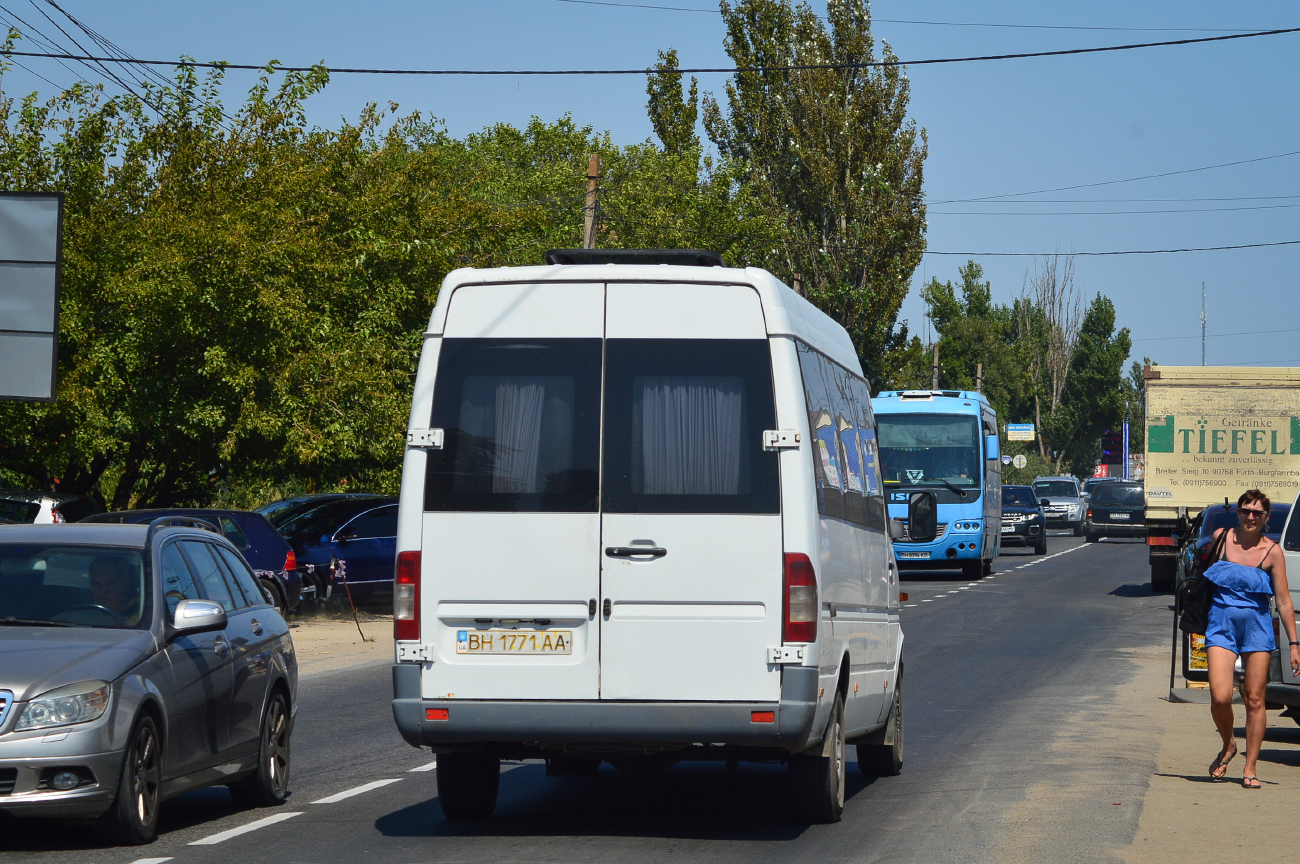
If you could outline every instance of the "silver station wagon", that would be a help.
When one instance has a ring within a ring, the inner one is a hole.
[[[288,625],[266,600],[250,568],[230,543],[199,519],[165,517],[147,525],[96,524],[0,526],[0,810],[21,817],[94,818],[110,843],[145,844],[154,838],[162,800],[202,786],[228,785],[237,800],[252,806],[276,805],[287,798],[291,731],[296,704],[297,666]]]

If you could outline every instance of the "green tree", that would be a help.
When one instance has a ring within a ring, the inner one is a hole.
[[[897,315],[925,246],[925,208],[922,192],[923,165],[928,149],[925,135],[907,115],[910,87],[901,67],[866,68],[860,64],[876,61],[868,4],[862,0],[829,0],[825,23],[806,4],[795,7],[787,0],[723,0],[721,8],[727,33],[723,47],[741,69],[725,84],[726,109],[709,94],[703,100],[705,130],[722,155],[740,166],[741,177],[780,214],[785,229],[777,245],[761,259],[765,267],[804,291],[805,295],[848,330],[871,380],[887,380],[886,358],[903,359],[908,341],[905,328],[895,328]],[[835,64],[838,68],[803,69],[753,68]],[[896,59],[888,45],[883,45],[882,59]]]

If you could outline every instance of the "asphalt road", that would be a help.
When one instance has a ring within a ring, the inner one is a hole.
[[[147,848],[100,849],[88,829],[30,822],[0,826],[0,849],[6,862],[250,862],[463,862],[800,861],[971,862],[993,860],[1025,816],[1027,791],[1044,780],[1040,758],[1085,705],[1103,702],[1135,672],[1127,650],[1167,640],[1169,596],[1150,593],[1145,547],[1135,542],[1089,544],[1068,536],[1051,536],[1047,557],[1014,548],[998,560],[993,575],[970,583],[951,573],[905,574],[906,752],[902,777],[867,779],[851,767],[844,821],[823,827],[794,824],[787,817],[784,768],[744,765],[732,776],[720,765],[679,765],[658,778],[629,778],[606,766],[595,776],[547,778],[540,763],[505,764],[498,809],[492,821],[471,825],[447,823],[441,815],[430,754],[410,748],[396,735],[390,712],[391,688],[387,663],[304,676],[294,741],[293,794],[287,806],[268,810],[237,810],[224,789],[202,790],[164,804],[160,839]],[[1084,752],[1063,769],[1058,758],[1049,769],[1068,784],[1075,764],[1106,801],[1074,813],[1044,813],[1059,836],[1063,860],[1083,860],[1092,851],[1125,846],[1136,825],[1137,806],[1112,807],[1106,787],[1132,788],[1131,765]]]

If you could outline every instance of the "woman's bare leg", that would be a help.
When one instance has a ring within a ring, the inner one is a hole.
[[[1243,699],[1246,709],[1246,759],[1243,774],[1247,777],[1256,776],[1256,762],[1261,748],[1266,726],[1265,693],[1270,661],[1270,651],[1243,652],[1243,665],[1245,672],[1245,678],[1243,686]]]
[[[1235,752],[1235,717],[1232,701],[1234,690],[1233,676],[1237,655],[1228,649],[1218,646],[1209,646],[1207,650],[1208,672],[1211,700],[1211,714],[1223,743],[1220,756]]]

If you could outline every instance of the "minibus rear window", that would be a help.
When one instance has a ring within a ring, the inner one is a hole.
[[[609,512],[654,513],[779,513],[779,480],[776,454],[762,450],[762,430],[775,428],[770,353],[767,340],[650,340],[618,339],[607,341],[604,489],[602,506]]]
[[[598,500],[599,396],[602,345],[599,339],[444,339],[440,352],[431,427],[444,429],[444,448],[431,451],[426,476],[425,510],[433,511],[492,511],[595,512]]]

